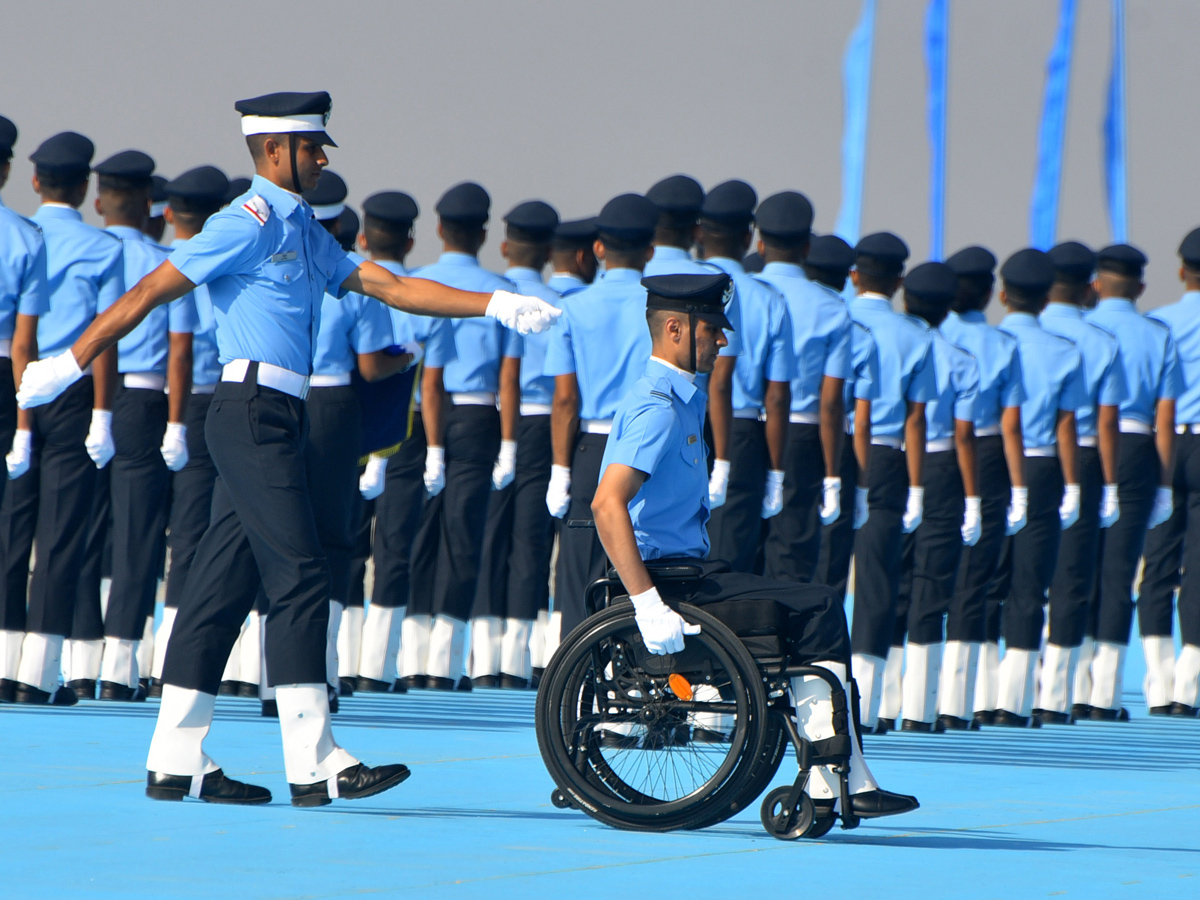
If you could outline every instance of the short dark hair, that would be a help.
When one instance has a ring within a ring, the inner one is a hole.
[[[650,245],[648,241],[632,245],[625,242],[611,243],[609,239],[602,235],[600,240],[605,249],[605,260],[607,268],[642,268],[645,263],[645,254]]]
[[[369,250],[374,254],[399,260],[403,258],[407,251],[407,244],[412,232],[412,223],[404,225],[367,214],[363,216],[363,234]]]
[[[784,253],[794,253],[804,248],[810,241],[810,236],[783,236],[761,233],[761,237],[764,244],[768,249]]]
[[[550,245],[548,241],[530,241],[514,235],[519,230],[509,226],[506,238],[506,256],[510,264],[535,269],[541,269],[546,263],[550,254]]]
[[[66,193],[89,180],[90,172],[86,169],[57,171],[44,170],[40,168],[35,168],[36,175],[42,188]]]
[[[463,252],[476,253],[485,240],[485,223],[469,222],[471,223],[442,219],[440,221],[443,239],[447,245]]]
[[[739,259],[743,256],[743,246],[749,233],[749,225],[731,226],[705,219],[701,221],[701,240],[706,258],[716,256]]]
[[[959,313],[984,310],[990,300],[994,287],[995,277],[991,272],[967,275],[960,275],[958,279],[958,286],[956,295],[951,304],[951,309]]]
[[[945,319],[949,311],[949,301],[933,299],[915,294],[905,289],[904,296],[905,310],[911,315],[916,316],[924,320],[933,327],[940,325]]]
[[[168,198],[168,204],[176,217],[185,216],[192,217],[199,216],[203,221],[220,209],[223,204],[223,199],[215,199],[206,201],[173,195]]]
[[[839,292],[843,290],[848,276],[848,270],[833,270],[816,266],[804,265],[803,268],[808,279],[825,285]]]
[[[661,214],[655,231],[654,244],[676,247],[689,248],[693,245],[695,237],[695,220],[689,219],[681,224],[676,224],[668,214]]]
[[[135,219],[146,215],[146,205],[149,198],[149,184],[142,188],[124,189],[116,188],[111,186],[111,179],[102,176],[98,194],[103,198],[106,212],[109,216],[116,215],[126,219]],[[113,179],[112,180],[126,181],[129,179]]]
[[[864,270],[861,266],[858,270],[858,287],[865,291],[891,296],[895,292],[900,276],[899,272],[885,275],[874,269]]]
[[[1048,291],[1033,292],[1005,283],[1005,290],[1008,306],[1012,311],[1039,314],[1048,301]]]

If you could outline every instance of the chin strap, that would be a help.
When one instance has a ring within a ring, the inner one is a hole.
[[[697,368],[696,349],[696,340],[697,318],[691,311],[688,312],[689,320],[690,339],[689,366],[690,371],[694,374]]]
[[[293,133],[288,139],[292,179],[294,190],[297,195],[304,193],[298,178],[296,153],[297,155],[297,141],[296,137]]]

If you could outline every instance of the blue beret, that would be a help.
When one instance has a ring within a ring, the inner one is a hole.
[[[539,200],[520,203],[504,216],[504,221],[509,227],[523,233],[533,240],[550,240],[559,222],[559,215],[551,205]]]
[[[1093,276],[1096,265],[1096,254],[1088,247],[1078,241],[1067,241],[1059,244],[1050,249],[1047,254],[1054,268],[1057,279],[1076,283],[1089,281]]]
[[[702,218],[718,223],[730,225],[747,225],[754,220],[754,210],[757,203],[757,195],[753,188],[745,182],[736,179],[721,183],[708,192],[701,211]]]
[[[278,92],[235,102],[235,110],[243,115],[242,130],[244,134],[303,133],[315,137],[323,143],[332,146],[337,146],[325,131],[331,112],[332,100],[327,91],[313,92]]]
[[[1200,228],[1195,228],[1185,236],[1179,247],[1178,252],[1183,262],[1191,268],[1200,269]]]
[[[472,182],[463,182],[446,191],[436,205],[436,212],[443,220],[481,226],[488,221],[490,208],[490,196],[482,186]]]
[[[664,178],[651,187],[646,196],[655,206],[660,213],[682,219],[689,218],[694,221],[698,217],[705,200],[705,193],[700,183],[690,176],[678,174]]]
[[[818,236],[812,239],[804,265],[825,270],[834,273],[848,273],[855,263],[855,250],[839,236],[830,234]]]
[[[575,247],[590,247],[598,236],[597,219],[595,216],[582,219],[560,222],[554,231],[553,243],[556,247],[565,249]]]
[[[11,151],[17,140],[18,135],[18,131],[14,123],[4,116],[0,116],[0,156],[10,155]]]
[[[756,223],[761,233],[785,239],[803,239],[810,234],[814,214],[811,202],[803,194],[793,191],[784,191],[771,196],[759,203],[755,216]]]
[[[348,191],[345,181],[334,172],[325,168],[320,174],[317,184],[313,189],[303,192],[302,197],[313,208],[316,218],[320,220],[336,219],[341,214]]]
[[[596,224],[601,236],[632,243],[648,242],[652,239],[658,218],[658,212],[654,204],[645,197],[634,193],[628,193],[617,196],[606,203],[599,214]]]
[[[644,277],[640,283],[648,291],[647,308],[685,312],[712,320],[724,329],[733,330],[725,315],[725,308],[732,296],[733,285],[729,276],[722,272],[711,274],[673,274]]]
[[[926,262],[915,267],[906,274],[903,283],[905,292],[927,301],[948,306],[957,293],[958,276],[954,269],[947,264],[938,262]]]
[[[95,173],[102,177],[111,177],[135,180],[149,180],[155,168],[155,160],[143,151],[130,149],[114,154],[94,167]]]
[[[201,205],[218,206],[225,201],[225,195],[229,188],[230,182],[222,171],[215,167],[206,165],[191,169],[166,184],[165,191],[168,199],[175,197]]]
[[[419,214],[419,207],[415,200],[406,193],[398,191],[385,191],[373,194],[364,201],[362,207],[366,216],[400,226],[410,226]]]
[[[1141,278],[1148,259],[1140,250],[1127,244],[1115,244],[1104,248],[1096,254],[1096,270],[1113,272],[1128,277]]]
[[[997,258],[987,249],[980,246],[970,246],[960,250],[944,261],[952,268],[959,277],[992,275],[997,264]]]
[[[90,171],[90,166],[94,151],[94,144],[86,137],[74,132],[63,132],[48,138],[28,157],[39,171],[58,174],[85,174]]]
[[[889,232],[878,232],[863,237],[855,247],[856,263],[860,269],[869,270],[874,273],[896,275],[902,271],[909,254],[909,248],[901,238]]]
[[[224,199],[226,204],[230,203],[238,197],[248,192],[252,183],[252,179],[245,176],[239,176],[229,180],[229,186]]]
[[[1054,266],[1048,254],[1033,248],[1026,248],[1016,252],[1007,259],[1001,268],[1000,273],[1005,285],[1033,295],[1046,294],[1054,282],[1055,274]]]

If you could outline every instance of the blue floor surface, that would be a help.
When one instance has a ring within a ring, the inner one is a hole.
[[[533,693],[479,691],[469,694],[418,693],[346,698],[334,724],[339,741],[369,763],[406,762],[414,774],[402,787],[371,799],[297,811],[288,806],[277,723],[259,718],[257,701],[221,698],[207,749],[229,774],[267,785],[277,800],[260,808],[152,802],[143,797],[143,762],[158,705],[84,703],[70,710],[0,705],[0,898],[307,898],[415,896],[472,898],[663,897],[709,898],[782,897],[992,898],[1077,897],[1095,898],[1200,898],[1200,721],[1148,719],[1136,696],[1125,696],[1135,720],[1128,724],[1098,723],[1020,732],[992,729],[977,734],[868,736],[866,755],[883,786],[918,795],[922,809],[815,841],[778,842],[764,833],[756,807],[708,831],[665,834],[626,833],[601,826],[579,812],[555,810],[532,728]]]

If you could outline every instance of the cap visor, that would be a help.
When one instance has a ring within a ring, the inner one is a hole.
[[[735,330],[724,313],[719,314],[706,314],[698,315],[697,317],[712,324],[716,325],[727,331],[733,331]]]

